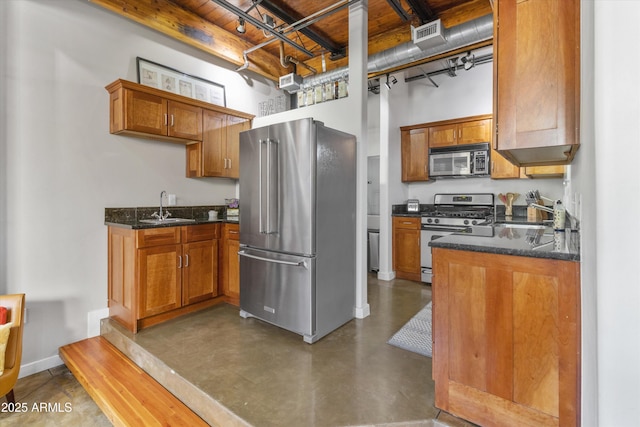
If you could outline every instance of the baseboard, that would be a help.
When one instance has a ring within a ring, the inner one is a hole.
[[[395,279],[396,276],[394,271],[385,272],[379,271],[377,275],[377,277],[379,280],[390,281],[394,279]]]
[[[108,306],[104,308],[88,312],[87,319],[87,338],[95,337],[100,335],[101,320],[109,317],[109,311]]]
[[[368,317],[370,314],[370,306],[371,305],[367,304],[365,306],[361,307],[355,307],[354,310],[354,314],[355,318],[362,319]]]
[[[56,355],[48,358],[33,362],[27,364],[21,365],[20,369],[19,378],[21,378],[37,373],[59,366],[65,364],[60,357]]]

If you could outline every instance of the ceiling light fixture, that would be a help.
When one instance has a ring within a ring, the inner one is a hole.
[[[244,18],[240,17],[238,21],[238,26],[236,27],[236,31],[241,34],[244,34],[246,31],[245,21]]]

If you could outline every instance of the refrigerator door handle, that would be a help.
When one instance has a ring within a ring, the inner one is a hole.
[[[259,225],[259,232],[262,234],[275,234],[278,232],[272,227],[273,217],[272,213],[274,201],[277,210],[278,202],[278,194],[273,195],[273,192],[278,190],[277,176],[278,172],[278,157],[277,150],[275,156],[272,153],[273,148],[278,149],[278,141],[268,138],[265,140],[260,140],[259,159]],[[266,150],[266,154],[263,159],[263,145]],[[277,218],[277,211],[275,217]]]
[[[307,263],[304,261],[295,262],[289,261],[278,260],[254,255],[246,253],[246,251],[238,251],[238,255],[262,261],[274,263],[287,265],[299,267],[307,268]]]

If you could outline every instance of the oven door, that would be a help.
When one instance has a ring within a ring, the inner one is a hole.
[[[427,225],[423,224],[421,230],[420,242],[421,250],[421,282],[432,283],[432,263],[431,248],[429,244],[432,240],[465,230],[465,227],[452,227]]]

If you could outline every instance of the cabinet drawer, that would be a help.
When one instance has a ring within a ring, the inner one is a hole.
[[[421,225],[421,217],[393,217],[393,227],[395,228],[414,229],[412,230],[420,229]]]
[[[181,227],[164,227],[162,228],[152,228],[137,231],[137,239],[136,246],[139,248],[153,246],[175,244],[179,244],[181,241]]]
[[[232,224],[226,223],[224,229],[224,238],[230,240],[239,240],[239,224]]]
[[[220,238],[219,223],[215,223],[213,224],[206,224],[185,226],[181,227],[182,231],[183,242],[189,242],[218,239]]]

